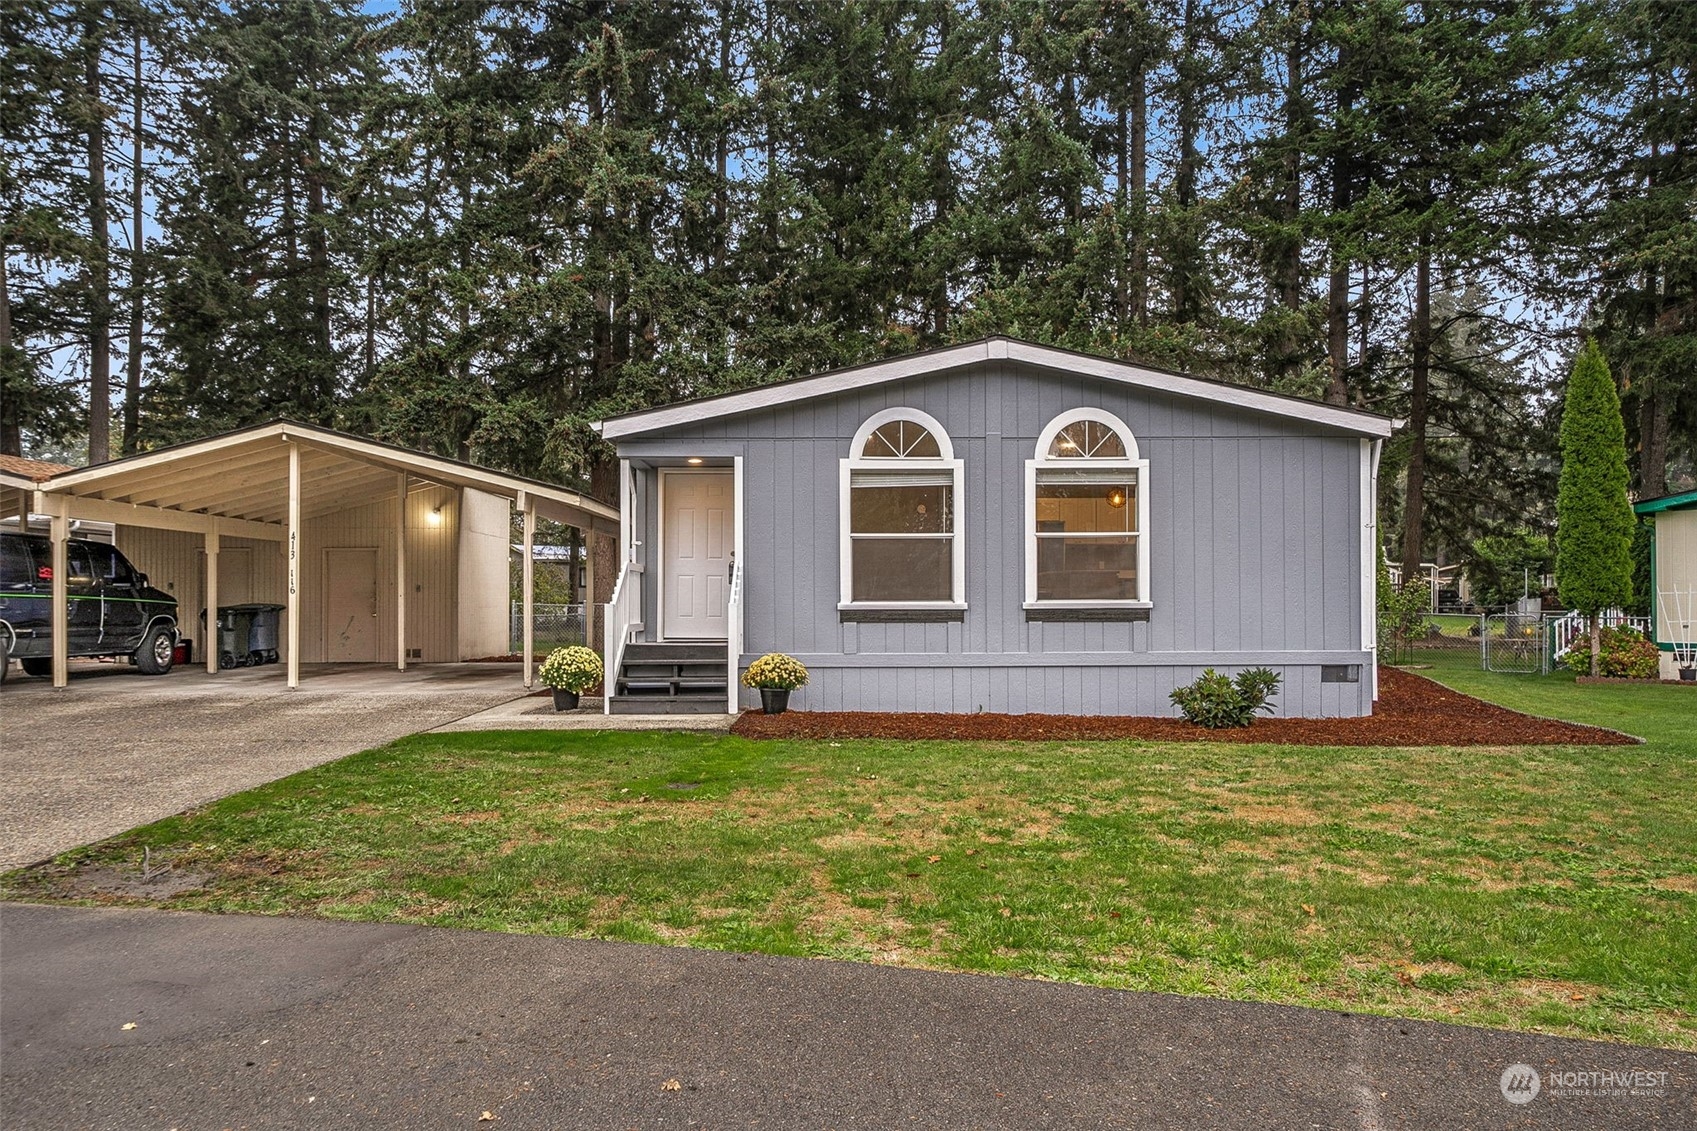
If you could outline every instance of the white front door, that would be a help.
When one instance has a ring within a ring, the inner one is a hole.
[[[726,604],[734,534],[734,474],[728,471],[661,471],[662,522],[660,555],[662,636],[666,639],[722,640],[727,638]]]
[[[375,662],[378,658],[377,550],[373,549],[336,548],[325,550],[325,659],[330,662]]]

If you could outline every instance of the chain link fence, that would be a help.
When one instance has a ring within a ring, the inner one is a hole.
[[[1543,670],[1545,662],[1545,637],[1542,614],[1529,612],[1506,613],[1481,617],[1480,643],[1482,666],[1487,671],[1516,674],[1535,674]]]
[[[558,647],[589,644],[584,604],[546,604],[538,603],[533,605],[533,644],[539,655]],[[523,649],[523,604],[515,601],[510,607],[510,650],[516,653]]]

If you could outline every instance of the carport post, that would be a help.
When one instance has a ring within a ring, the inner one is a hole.
[[[580,528],[581,551],[584,556],[584,584],[579,596],[584,608],[585,645],[593,648],[598,647],[600,640],[594,630],[595,592],[595,560],[596,530],[595,521],[592,516],[586,526]]]
[[[518,492],[517,502],[522,511],[522,620],[523,684],[528,691],[533,686],[534,636],[534,567],[533,552],[536,517],[534,499],[526,492]]]
[[[397,671],[407,670],[407,594],[408,590],[407,533],[408,474],[400,471],[397,475],[397,514],[395,534],[396,544],[396,625]]]
[[[220,533],[215,529],[209,529],[205,535],[206,580],[205,585],[205,634],[210,640],[203,639],[202,644],[205,655],[205,667],[209,675],[218,672],[219,644],[219,623],[218,618]]]
[[[298,689],[299,679],[300,607],[300,590],[299,567],[301,524],[300,490],[301,484],[300,448],[292,439],[288,446],[288,497],[286,542],[287,564],[287,645],[288,653],[286,686],[291,689]]]
[[[61,500],[51,517],[50,528],[51,550],[51,579],[52,683],[55,688],[65,688],[68,684],[68,633],[69,629],[68,548],[69,520],[64,504]]]

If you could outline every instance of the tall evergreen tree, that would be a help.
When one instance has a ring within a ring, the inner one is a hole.
[[[1590,674],[1596,676],[1600,646],[1600,612],[1627,604],[1632,598],[1632,541],[1635,521],[1627,493],[1625,433],[1617,391],[1604,356],[1594,340],[1581,349],[1568,380],[1560,428],[1561,468],[1557,501],[1557,578],[1561,602],[1588,617],[1590,633]]]
[[[1635,486],[1646,498],[1666,493],[1671,457],[1697,458],[1697,303],[1697,13],[1697,5],[1660,3],[1652,0],[1612,0],[1602,8],[1601,32],[1592,42],[1592,65],[1583,77],[1608,93],[1594,102],[1584,180],[1602,188],[1594,210],[1581,216],[1581,248],[1602,265],[1592,306],[1626,401]]]

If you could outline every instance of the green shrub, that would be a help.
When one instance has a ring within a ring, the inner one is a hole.
[[[1241,671],[1234,679],[1209,668],[1193,683],[1170,692],[1170,699],[1190,723],[1212,729],[1249,726],[1258,710],[1273,711],[1268,701],[1277,691],[1282,678],[1270,669],[1260,668]]]
[[[1658,648],[1640,632],[1632,627],[1602,627],[1600,635],[1599,673],[1604,676],[1631,678],[1655,678],[1659,675],[1660,661]]]

